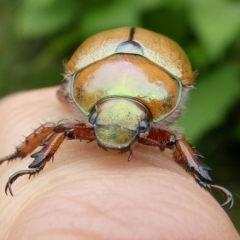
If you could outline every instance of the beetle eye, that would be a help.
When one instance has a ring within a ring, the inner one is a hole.
[[[139,132],[142,133],[148,131],[149,127],[150,129],[150,124],[148,120],[146,119],[145,119],[141,121],[139,127]]]
[[[96,120],[97,116],[97,112],[95,111],[94,111],[90,114],[89,118],[89,122],[92,124],[94,124]]]

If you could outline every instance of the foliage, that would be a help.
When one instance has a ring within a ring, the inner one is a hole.
[[[215,180],[237,193],[236,202],[240,202],[239,198],[240,188],[239,170],[240,166],[238,149],[240,142],[240,17],[240,0],[181,0],[177,1],[157,0],[91,0],[87,1],[71,0],[67,1],[61,0],[31,0],[13,1],[1,0],[0,15],[0,97],[12,92],[22,90],[57,85],[61,80],[62,60],[69,59],[75,48],[87,37],[102,30],[123,26],[139,26],[165,34],[177,41],[187,52],[194,68],[200,72],[197,78],[196,90],[192,90],[185,113],[178,123],[186,129],[187,135],[191,142],[197,145],[206,157],[209,165],[218,170],[219,175],[215,175]],[[231,215],[240,230],[240,210],[238,206]],[[232,179],[228,187],[226,183],[227,179]]]

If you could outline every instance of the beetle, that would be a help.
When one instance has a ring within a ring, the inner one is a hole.
[[[34,151],[39,146],[43,147],[39,151],[32,154],[33,161],[27,170],[18,171],[9,178],[5,188],[5,193],[13,194],[11,186],[16,179],[23,175],[33,176],[43,170],[47,162],[51,160],[61,144],[66,139],[73,139],[91,141],[96,140],[99,146],[104,149],[114,149],[121,153],[129,152],[128,162],[133,156],[131,147],[134,142],[158,148],[162,151],[167,148],[172,150],[175,161],[185,167],[192,175],[200,186],[208,190],[214,189],[219,191],[225,195],[226,200],[222,205],[232,208],[234,202],[232,194],[226,189],[220,186],[212,184],[212,180],[209,174],[210,168],[202,164],[200,160],[203,156],[199,153],[187,141],[182,132],[173,127],[173,122],[180,116],[187,94],[194,84],[195,76],[188,58],[185,53],[177,43],[165,36],[140,28],[133,28],[125,27],[102,32],[89,38],[79,46],[65,67],[65,79],[57,92],[58,98],[68,104],[78,112],[78,118],[74,123],[70,120],[61,120],[57,123],[47,122],[35,130],[17,147],[15,152],[0,159],[0,164],[18,158],[23,158]]]

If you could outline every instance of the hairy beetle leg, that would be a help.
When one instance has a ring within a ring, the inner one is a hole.
[[[44,167],[49,160],[52,159],[55,153],[63,141],[65,137],[64,133],[52,133],[45,142],[44,140],[43,148],[39,151],[30,156],[35,159],[34,160],[28,167],[33,169],[19,171],[12,175],[9,179],[6,185],[5,190],[6,195],[8,190],[13,197],[13,193],[11,187],[13,182],[17,180],[20,176],[28,174],[30,179],[31,176],[36,174],[40,172]]]
[[[184,139],[177,140],[175,145],[174,154],[175,160],[179,163],[186,167],[187,171],[189,171],[195,178],[197,182],[206,182],[206,187],[210,181],[211,182],[213,181],[209,175],[208,171],[211,170],[210,168],[200,162],[199,157],[199,156],[203,157],[198,153],[197,153],[195,149],[183,138]],[[200,179],[200,181],[197,180]]]
[[[160,150],[164,150],[166,148],[172,149],[174,152],[174,157],[177,163],[181,164],[185,167],[187,171],[191,172],[194,176],[194,177],[197,176],[201,179],[208,182],[212,182],[212,180],[207,171],[211,169],[210,168],[204,165],[199,161],[198,157],[202,157],[184,138],[182,139],[177,140],[174,134],[165,130],[152,128],[149,133],[148,136],[144,137],[139,136],[137,141],[145,145],[154,146],[159,147]]]
[[[199,153],[187,142],[185,138],[180,139],[176,139],[176,137],[171,133],[165,130],[157,129],[152,128],[150,131],[148,136],[138,136],[138,142],[146,145],[159,147],[160,150],[164,150],[166,148],[172,149],[174,152],[174,157],[176,162],[184,166],[188,172],[192,174],[198,184],[205,189],[209,191],[212,189],[216,190],[222,193],[227,199],[221,206],[229,205],[228,209],[230,210],[234,203],[233,197],[231,193],[226,189],[220,186],[211,184],[212,180],[208,172],[211,169],[200,162],[199,158],[203,158],[203,156]]]
[[[18,146],[16,152],[2,159],[0,163],[12,160],[17,157],[24,157],[28,154],[35,150],[38,146],[42,146],[41,150],[31,155],[32,158],[34,158],[33,162],[28,166],[31,169],[19,171],[12,175],[9,179],[6,185],[5,189],[5,193],[9,192],[13,196],[11,185],[21,176],[29,174],[29,178],[34,175],[40,172],[45,166],[47,162],[53,159],[55,153],[58,149],[65,138],[70,139],[75,139],[91,141],[95,140],[95,135],[92,127],[88,127],[83,123],[71,124],[63,121],[59,121],[58,124],[51,123],[47,123],[42,125],[26,138],[24,142]]]

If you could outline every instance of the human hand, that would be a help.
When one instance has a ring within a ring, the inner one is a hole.
[[[55,155],[54,163],[49,162],[41,173],[29,180],[26,176],[20,177],[13,185],[14,197],[4,195],[4,188],[9,176],[19,170],[26,169],[33,159],[29,157],[6,164],[0,165],[0,229],[0,239],[32,239],[36,240],[41,239],[125,239],[213,239],[239,239],[238,234],[226,213],[209,193],[197,185],[194,179],[179,166],[166,151],[161,152],[156,148],[136,144],[132,147],[133,155],[131,162],[127,162],[128,153],[118,154],[114,151],[105,151],[97,147],[96,141],[90,143],[66,140]],[[37,128],[40,121],[57,121],[72,116],[69,108],[58,101],[55,95],[56,87],[17,94],[4,98],[0,103],[0,158],[14,151],[13,144],[18,144],[22,134],[31,134],[31,127]]]

